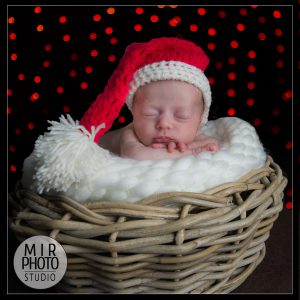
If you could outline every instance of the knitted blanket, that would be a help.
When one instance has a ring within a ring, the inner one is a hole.
[[[221,184],[235,181],[253,169],[264,166],[266,154],[257,134],[253,126],[239,118],[227,117],[208,122],[202,129],[204,134],[215,137],[220,140],[220,149],[217,153],[203,152],[195,156],[186,156],[177,160],[161,160],[157,161],[149,160],[141,161],[119,157],[102,148],[93,141],[95,135],[105,124],[92,129],[92,134],[77,122],[73,121],[70,116],[60,118],[60,122],[51,121],[50,131],[39,137],[36,142],[34,150],[29,157],[25,159],[23,169],[22,186],[38,193],[54,194],[62,193],[78,201],[94,201],[104,200],[134,202],[141,199],[158,193],[182,191],[189,192],[201,192]]]

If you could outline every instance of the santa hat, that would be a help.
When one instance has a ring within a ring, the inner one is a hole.
[[[101,124],[105,124],[105,127],[98,131],[95,135],[94,142],[98,143],[101,136],[110,129],[114,121],[119,115],[120,111],[126,102],[129,109],[131,110],[135,92],[142,86],[153,81],[164,80],[180,80],[194,85],[202,91],[204,102],[204,109],[201,124],[206,124],[211,103],[211,92],[209,82],[204,72],[209,62],[209,59],[202,49],[191,41],[175,38],[161,37],[163,38],[156,38],[144,43],[134,43],[128,46],[123,57],[121,59],[118,66],[113,73],[106,86],[103,92],[99,95],[86,112],[80,122],[89,131],[93,128],[97,127]]]

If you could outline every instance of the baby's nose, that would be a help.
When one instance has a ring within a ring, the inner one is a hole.
[[[168,116],[162,115],[161,115],[158,120],[157,123],[157,128],[162,129],[168,129],[172,128],[172,121]]]

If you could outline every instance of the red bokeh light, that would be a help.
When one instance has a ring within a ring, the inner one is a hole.
[[[67,22],[67,20],[66,16],[62,16],[60,17],[59,18],[59,22],[63,24]]]
[[[215,43],[210,42],[209,44],[208,42],[207,48],[210,50],[215,50],[216,48],[216,47]]]
[[[247,15],[247,9],[243,8],[241,9],[240,10],[240,15],[245,16]]]
[[[31,122],[27,124],[27,128],[30,130],[33,130],[35,126],[36,125],[32,122]]]
[[[211,36],[215,36],[216,34],[216,29],[214,28],[209,28],[208,30],[208,34]]]
[[[274,126],[273,128],[272,126],[272,133],[274,134],[278,134],[280,132],[280,128],[278,126]]]
[[[81,82],[80,87],[80,88],[84,90],[88,88],[88,83],[86,82]]]
[[[291,150],[293,146],[291,141],[289,141],[285,144],[285,148],[288,150]]]
[[[8,19],[8,23],[11,24],[15,23],[15,18],[13,17],[9,17]]]
[[[290,201],[288,201],[285,206],[287,210],[288,209],[292,209],[293,207],[293,203]]]
[[[93,68],[91,66],[87,66],[86,68],[85,66],[85,71],[88,75],[89,74],[93,72]]]
[[[292,96],[293,95],[291,90],[289,90],[287,91],[282,94],[282,98],[284,101],[288,101],[291,100]]]
[[[63,40],[66,42],[70,41],[71,38],[69,34],[67,34],[63,36]]]
[[[261,41],[266,40],[266,34],[262,32],[258,34],[258,35],[259,40],[263,40]]]
[[[235,49],[239,47],[239,43],[238,42],[234,40],[235,41],[232,41],[230,45],[231,45],[231,47]]]
[[[44,50],[48,52],[52,50],[52,45],[48,44],[46,44],[44,48]]]
[[[15,165],[11,165],[10,168],[11,172],[16,172],[17,168]]]
[[[197,11],[199,15],[205,15],[206,13],[206,9],[202,8],[199,8]]]
[[[10,96],[12,96],[13,92],[11,89],[8,89],[7,91],[7,95]]]
[[[110,62],[115,62],[116,60],[116,59],[115,55],[109,55],[108,60]]]
[[[245,25],[240,23],[238,24],[237,25],[237,30],[240,31],[244,31],[245,29]]]
[[[236,78],[236,73],[232,72],[231,72],[228,74],[228,78],[231,80],[235,80]]]
[[[30,96],[30,101],[33,102],[34,102],[39,99],[39,95],[40,97],[39,93],[35,92]]]
[[[91,50],[90,55],[93,57],[97,57],[98,55],[98,51],[96,50]]]
[[[56,90],[58,94],[62,94],[64,92],[64,88],[61,86],[59,86],[59,88],[58,86]]]
[[[273,13],[274,18],[281,18],[281,12],[277,10],[276,9]]]
[[[234,97],[236,92],[235,91],[234,89],[230,89],[227,91],[227,95],[230,97]]]
[[[112,34],[113,32],[113,28],[112,27],[108,27],[105,29],[105,33],[108,35]]]
[[[255,103],[254,99],[252,98],[248,98],[246,102],[248,106],[253,106]]]
[[[225,11],[221,10],[220,12],[219,10],[218,16],[221,18],[225,18],[226,16],[226,15]]]
[[[97,14],[93,16],[93,20],[97,22],[101,20],[101,15]]]
[[[229,116],[233,116],[237,113],[236,112],[234,108],[229,108],[227,112],[227,113]]]
[[[16,151],[16,147],[14,145],[10,145],[9,148],[9,149],[11,152],[15,152]]]
[[[159,18],[157,15],[153,15],[150,17],[150,21],[154,23],[158,22]]]
[[[253,65],[249,65],[248,68],[248,72],[253,73],[256,71],[256,67]]]
[[[13,53],[12,55],[11,53],[11,60],[15,61],[15,59],[16,61],[18,57],[17,54]]]
[[[190,31],[195,32],[199,31],[198,30],[198,26],[196,24],[192,24],[191,26],[190,24]]]
[[[120,116],[118,119],[118,122],[122,124],[125,123],[126,120],[124,116]]]
[[[94,33],[90,33],[89,37],[92,41],[93,40],[97,38],[97,34],[93,32]]]
[[[9,39],[11,40],[15,40],[16,38],[16,34],[12,32],[9,34]]]
[[[230,58],[229,56],[228,63],[232,65],[236,63],[236,61],[235,57],[231,56]]]
[[[134,30],[138,32],[142,30],[142,25],[141,24],[137,24],[135,25],[134,26]]]
[[[73,78],[77,75],[77,71],[76,70],[72,70],[69,72],[69,76]]]
[[[43,63],[43,67],[48,68],[50,66],[50,62],[48,61],[44,61]]]
[[[253,120],[253,125],[256,126],[260,126],[261,124],[261,120],[258,118],[257,118]]]
[[[255,87],[255,83],[253,82],[248,82],[247,87],[248,89],[253,90]]]
[[[34,8],[34,13],[38,14],[41,13],[42,9],[40,6],[38,6]]]
[[[35,76],[34,79],[35,84],[36,83],[40,83],[41,81],[41,77],[39,76]]]
[[[112,37],[110,40],[110,44],[114,45],[118,43],[118,39],[116,37]]]
[[[281,29],[280,28],[276,28],[275,31],[275,35],[280,37],[280,35],[281,37],[283,33]]]
[[[137,7],[135,11],[137,15],[138,14],[140,14],[138,15],[143,14],[144,10],[142,7]]]
[[[248,57],[253,59],[254,58],[256,57],[256,52],[254,50],[250,50],[248,53]]]
[[[69,113],[70,111],[70,107],[66,105],[63,107],[63,111],[66,113]]]

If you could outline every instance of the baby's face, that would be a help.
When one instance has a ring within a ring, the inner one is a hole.
[[[147,146],[153,143],[167,143],[171,141],[183,142],[187,144],[193,141],[199,128],[203,111],[203,98],[200,90],[192,85],[184,82],[173,80],[164,80],[150,83],[139,88],[135,95],[132,111],[133,115],[133,124],[135,132],[140,141]]]

